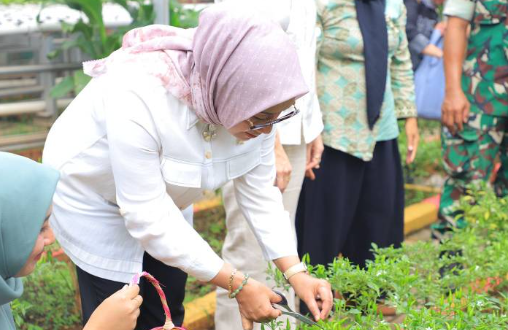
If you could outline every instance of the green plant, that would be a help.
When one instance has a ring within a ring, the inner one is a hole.
[[[69,49],[78,48],[85,54],[92,59],[100,59],[109,56],[112,52],[120,47],[123,36],[128,30],[153,23],[155,16],[153,5],[142,0],[129,1],[125,0],[110,0],[128,10],[133,22],[129,26],[118,28],[114,30],[108,30],[104,23],[102,16],[102,12],[104,0],[45,0],[44,5],[56,4],[65,4],[71,8],[81,11],[86,16],[87,20],[80,19],[77,23],[73,24],[62,23],[62,32],[70,34],[71,38],[63,43],[58,49],[48,55],[49,58],[53,58],[59,55],[61,52]],[[73,91],[77,94],[84,88],[91,78],[87,76],[81,71],[75,71],[71,76],[67,76],[57,85],[52,90],[51,95],[56,98],[61,97]]]
[[[423,191],[406,189],[404,197],[405,197],[405,206],[407,206],[420,202],[425,199],[433,196],[437,194],[436,193],[428,192]]]
[[[404,121],[399,121],[399,130],[401,133],[398,139],[402,165],[404,170],[404,174],[406,179],[406,183],[410,183],[415,182],[420,183],[429,177],[429,174],[438,173],[444,173],[444,171],[441,159],[441,143],[439,139],[440,125],[438,121],[418,119],[418,123],[420,135],[420,140],[414,164],[406,165],[404,154],[407,149],[407,140],[404,131]]]
[[[27,313],[32,306],[32,304],[27,301],[22,301],[18,299],[16,299],[11,303],[11,307],[15,323],[18,328],[22,328],[25,324],[24,320],[27,314]]]
[[[194,218],[194,225],[196,230],[210,245],[215,252],[220,255],[226,232],[225,215],[223,207],[220,208],[212,209],[202,213]],[[185,302],[188,302],[205,295],[215,290],[215,286],[210,284],[204,283],[189,275],[187,282],[186,289]]]
[[[467,228],[455,230],[449,239],[440,244],[432,242],[421,242],[396,248],[379,248],[374,245],[375,259],[362,268],[357,267],[344,258],[339,258],[327,267],[320,265],[309,268],[314,276],[329,279],[334,291],[342,295],[342,299],[336,299],[331,319],[319,324],[326,330],[351,330],[370,329],[374,330],[403,329],[425,330],[434,329],[458,330],[481,329],[506,329],[508,325],[507,277],[508,271],[508,197],[498,198],[493,191],[484,184],[469,188],[467,196],[462,198],[460,207],[468,224]],[[389,324],[377,309],[380,301],[396,308],[398,313],[406,315],[401,324]],[[273,322],[270,329],[285,329]],[[316,327],[301,326],[301,329],[319,329]],[[450,253],[450,251],[459,251],[462,253]]]
[[[50,329],[54,330],[65,329],[79,324],[80,320],[80,315],[75,307],[75,302],[74,298],[75,292],[69,269],[66,263],[60,262],[53,259],[50,253],[40,261],[35,271],[29,276],[23,279],[24,285],[24,291],[23,296],[12,303],[14,319],[18,327],[22,330],[35,330]]]
[[[130,14],[132,21],[130,25],[112,30],[107,29],[102,19],[102,11],[104,0],[45,0],[45,5],[58,3],[65,4],[71,8],[82,11],[88,20],[81,19],[75,24],[62,23],[62,32],[70,34],[72,38],[65,42],[56,50],[47,56],[51,58],[58,56],[61,52],[69,49],[78,48],[91,59],[98,59],[105,58],[121,46],[122,38],[125,33],[131,29],[152,24],[155,18],[153,3],[142,0],[108,0],[125,8]],[[173,26],[184,28],[197,27],[200,11],[184,7],[176,0],[170,0],[170,21]],[[66,77],[52,89],[51,96],[57,98],[62,97],[70,92],[79,93],[91,79],[81,71],[75,71],[72,75]]]
[[[183,28],[195,28],[198,24],[198,20],[200,12],[199,10],[195,10],[191,8],[184,7],[179,1],[175,0],[170,0],[170,25]]]

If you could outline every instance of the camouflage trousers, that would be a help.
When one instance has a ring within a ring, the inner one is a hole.
[[[464,227],[465,223],[456,209],[459,203],[461,196],[465,194],[466,186],[472,183],[483,181],[487,182],[491,176],[496,160],[502,162],[493,186],[496,192],[500,196],[508,195],[508,117],[493,116],[484,114],[472,113],[462,131],[452,135],[444,126],[441,136],[444,167],[448,176],[443,187],[439,211],[439,221],[432,226],[434,238],[440,239],[453,227]]]

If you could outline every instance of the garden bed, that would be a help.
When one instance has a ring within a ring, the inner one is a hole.
[[[52,251],[59,251],[41,261],[42,267],[25,281],[27,292],[31,292],[16,303],[15,307],[20,329],[25,330],[51,329],[56,330],[73,330],[80,327],[80,316],[76,301],[75,290],[76,285],[70,268],[65,264],[65,258],[58,246],[54,246]],[[186,322],[190,330],[205,330],[213,327],[213,315],[215,311],[215,304],[214,287],[208,284],[204,284],[189,276],[186,294]],[[195,205],[195,227],[211,245],[216,252],[220,253],[226,232],[224,219],[225,215],[219,198],[211,193],[206,200]],[[420,230],[436,219],[437,209],[434,203],[425,202],[406,208],[405,217],[406,235]],[[53,306],[51,299],[46,299],[46,295],[53,294],[57,285],[61,296],[65,303],[58,307],[59,312],[49,313],[45,310]],[[56,320],[56,323],[46,328],[46,315],[51,315],[50,320]],[[65,316],[70,321],[66,323],[61,321]],[[43,288],[39,285],[43,280],[45,284]],[[58,270],[53,273],[53,266]],[[35,310],[32,306],[39,306]]]
[[[406,244],[400,249],[376,249],[376,260],[367,265],[366,269],[360,269],[350,264],[348,260],[340,258],[327,268],[323,266],[314,267],[310,270],[315,276],[329,279],[335,292],[340,292],[347,300],[340,299],[335,301],[335,310],[330,320],[320,323],[324,329],[358,330],[363,329],[377,330],[408,329],[422,330],[445,329],[465,330],[476,329],[508,329],[508,281],[506,277],[508,270],[508,197],[499,200],[491,190],[484,187],[480,190],[474,190],[462,200],[461,208],[464,212],[468,227],[457,231],[443,244],[436,244],[432,242],[418,242],[410,245]],[[389,324],[384,317],[377,312],[378,302],[381,298],[398,312],[397,324]],[[273,323],[265,329],[281,330],[286,328]],[[303,327],[303,329],[319,329],[316,327]]]
[[[70,268],[64,263],[49,258],[41,263],[42,267],[25,281],[27,293],[23,299],[17,301],[14,307],[18,325],[21,330],[36,330],[41,329],[64,330],[73,330],[80,327],[80,314],[75,302],[75,286]],[[194,210],[195,214],[194,223],[196,229],[210,244],[215,251],[220,254],[226,232],[224,210],[221,204],[220,197],[216,194],[210,193],[206,200],[195,205]],[[215,310],[215,299],[213,293],[215,289],[212,285],[204,284],[189,276],[187,287],[186,298],[187,310],[186,323],[190,330],[200,330],[213,327],[213,314]],[[426,199],[435,195],[436,188],[413,186],[406,186],[406,197],[407,205],[411,204],[405,211],[406,234],[417,231],[435,221],[437,216],[437,208],[436,201]],[[415,182],[424,182],[425,171],[432,170],[434,174],[443,171],[435,164],[436,150],[441,147],[433,140],[429,145],[424,142],[420,145],[416,168],[424,168],[425,170],[411,172],[417,174]],[[50,299],[45,299],[46,295],[55,295],[55,291],[66,302],[61,305],[54,306],[55,302]],[[46,308],[54,308],[54,313],[47,313]],[[401,148],[405,148],[403,138],[400,139]],[[39,284],[45,282],[44,288]],[[436,126],[433,122],[431,127]]]

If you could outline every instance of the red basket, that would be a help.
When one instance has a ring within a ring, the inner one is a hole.
[[[139,282],[140,277],[145,277],[155,288],[159,294],[164,311],[166,318],[165,324],[162,326],[153,328],[152,330],[187,330],[182,327],[176,327],[172,321],[171,315],[164,292],[161,287],[159,281],[150,274],[146,272],[142,272],[142,273],[135,275],[131,281],[131,285],[140,283]]]

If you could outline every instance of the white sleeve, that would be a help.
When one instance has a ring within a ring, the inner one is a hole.
[[[266,137],[263,143],[261,162],[258,166],[244,175],[234,180],[235,196],[238,204],[244,216],[252,230],[261,247],[264,257],[268,260],[272,260],[288,256],[297,256],[296,242],[290,220],[289,213],[284,210],[281,191],[274,186],[275,174],[275,162],[274,147],[275,129],[271,134]]]
[[[142,246],[150,255],[166,264],[180,269],[202,281],[209,281],[219,272],[223,265],[222,261],[184,218],[181,212],[167,193],[164,179],[161,172],[159,152],[160,148],[152,119],[144,102],[132,92],[122,91],[109,94],[105,101],[107,134],[111,163],[116,189],[116,198],[127,229],[132,236],[140,242]]]
[[[304,75],[309,88],[309,92],[306,99],[308,103],[307,106],[308,111],[306,121],[306,131],[304,131],[305,143],[311,143],[316,137],[320,135],[324,127],[320,106],[316,91],[316,63],[317,41],[317,29],[316,24],[317,16],[315,3],[311,1],[306,5],[310,7],[305,9],[307,13],[306,21],[306,25],[304,43],[305,43],[303,48],[306,52],[304,56],[305,59],[302,64],[302,68],[305,65]]]
[[[467,21],[471,21],[474,16],[476,5],[476,0],[448,0],[445,4],[443,14],[447,16],[451,16],[458,17]]]

